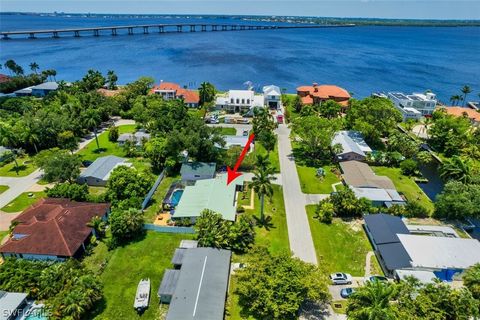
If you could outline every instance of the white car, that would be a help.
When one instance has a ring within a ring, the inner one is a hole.
[[[334,273],[330,275],[330,278],[333,284],[338,285],[351,284],[352,282],[352,277],[350,274],[342,273]]]

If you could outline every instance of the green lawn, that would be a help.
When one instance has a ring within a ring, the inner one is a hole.
[[[5,185],[0,185],[0,194],[1,194],[9,189],[9,187]]]
[[[147,232],[146,237],[142,240],[108,252],[103,244],[96,247],[93,255],[85,259],[85,265],[98,273],[100,263],[109,260],[100,277],[103,284],[104,301],[98,304],[97,309],[87,318],[94,319],[160,319],[159,300],[156,292],[160,284],[165,269],[173,267],[170,262],[174,252],[182,239],[192,239],[193,235]],[[143,278],[150,278],[151,286],[150,305],[143,315],[139,316],[133,308],[134,299],[138,283]]]
[[[121,157],[125,156],[123,149],[119,146],[117,142],[112,142],[108,140],[108,130],[98,135],[98,138],[100,149],[97,148],[96,139],[92,140],[89,144],[79,151],[78,154],[81,155],[83,160],[93,161],[99,157],[109,155],[115,155]],[[136,132],[136,125],[124,125],[119,127],[119,134]]]
[[[88,190],[91,195],[100,195],[106,192],[107,190],[107,188],[106,187],[94,186],[88,186]]]
[[[235,128],[225,127],[217,127],[220,129],[220,133],[223,135],[236,135],[236,130]]]
[[[366,256],[367,252],[373,250],[365,233],[360,225],[358,231],[352,230],[348,224],[336,218],[330,225],[319,222],[318,219],[313,218],[315,211],[315,205],[309,205],[306,208],[314,244],[319,264],[327,273],[340,272],[350,273],[354,276],[364,276]]]
[[[148,207],[144,210],[145,220],[149,223],[154,221],[157,214],[162,210],[161,206],[164,198],[171,184],[175,181],[180,180],[180,175],[176,175],[171,177],[168,176],[163,178],[162,182],[160,184],[151,199]]]
[[[40,199],[45,197],[46,196],[45,192],[24,192],[8,204],[2,208],[0,209],[3,211],[9,213],[13,213],[22,211]],[[29,193],[33,194],[32,198],[28,196]]]
[[[390,178],[399,192],[404,194],[408,201],[417,201],[426,208],[432,213],[434,209],[434,206],[432,202],[415,182],[411,177],[404,176],[401,172],[401,168],[394,168],[378,166],[371,166],[372,169],[377,175],[386,176]]]
[[[9,232],[8,230],[7,230],[3,231],[0,231],[0,243],[3,239]]]
[[[21,177],[26,176],[30,174],[37,169],[32,158],[31,158],[27,155],[22,158],[17,158],[17,162],[19,166],[18,176],[15,167],[15,162],[11,162],[0,167],[0,176],[11,177]]]
[[[275,146],[274,150],[269,153],[269,159],[272,166],[275,170],[276,173],[280,173],[280,167],[278,151],[278,142]],[[257,142],[255,144],[255,150],[254,152],[258,154],[266,154],[267,152],[266,150],[261,143]]]
[[[316,172],[317,168],[300,165],[297,164],[297,171],[299,176],[301,188],[303,193],[312,194],[329,194],[334,191],[331,185],[337,183],[341,181],[331,170],[335,166],[327,165],[321,167],[325,170],[325,177],[321,178],[316,176]]]

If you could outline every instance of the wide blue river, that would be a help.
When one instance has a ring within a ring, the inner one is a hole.
[[[58,78],[70,81],[79,79],[90,67],[104,72],[113,68],[117,73],[121,83],[127,83],[143,75],[153,77],[157,82],[161,80],[172,81],[195,88],[203,81],[210,81],[220,89],[243,88],[246,81],[251,81],[257,87],[268,84],[274,84],[293,92],[297,86],[314,82],[340,85],[353,93],[354,97],[365,97],[376,91],[392,91],[419,92],[429,89],[437,93],[442,100],[447,101],[451,95],[458,94],[461,87],[465,84],[471,85],[475,96],[480,92],[480,28],[470,27],[445,28],[441,27],[355,27],[351,28],[269,30],[229,32],[185,33],[122,35],[115,37],[105,34],[100,37],[84,36],[79,38],[65,37],[58,39],[21,39],[0,41],[0,62],[11,58],[28,69],[28,63],[35,61],[43,68],[57,69]],[[139,24],[146,23],[247,23],[237,20],[228,19],[166,18],[157,19],[129,18],[12,16],[0,15],[0,30],[41,29]]]

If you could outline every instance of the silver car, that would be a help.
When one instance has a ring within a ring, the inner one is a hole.
[[[333,284],[338,285],[351,284],[352,282],[352,277],[350,274],[342,273],[334,273],[330,275],[330,278]]]

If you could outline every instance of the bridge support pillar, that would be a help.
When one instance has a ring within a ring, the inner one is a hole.
[[[53,36],[51,37],[55,38],[59,38],[58,32],[56,31],[54,31],[53,34]]]
[[[112,28],[111,31],[112,36],[117,36],[117,29],[116,28]]]
[[[94,36],[97,37],[99,36],[99,30],[97,29],[92,30],[94,31]]]
[[[240,30],[245,30],[245,26],[243,25],[241,25],[240,28]]]
[[[206,30],[207,26],[205,25],[201,25],[201,30],[202,32],[206,32]]]
[[[74,37],[80,37],[80,34],[78,30],[74,31]]]
[[[248,26],[249,31],[250,30],[253,30],[253,26]]]
[[[133,35],[133,29],[134,28],[130,27],[128,29],[128,35]]]
[[[158,27],[159,29],[159,33],[164,33],[165,31],[164,30],[164,26],[160,26]]]
[[[222,31],[227,31],[227,25],[222,25]]]
[[[177,25],[177,32],[182,32],[183,31],[182,26],[183,25]]]
[[[237,26],[236,25],[232,25],[230,30],[233,31],[237,30]]]
[[[30,33],[29,35],[29,39],[35,39],[36,37],[35,38],[35,33]]]
[[[219,26],[215,25],[212,25],[212,31],[217,31],[217,27]]]
[[[143,28],[143,32],[144,34],[148,34],[149,33],[149,29],[148,26],[144,26]]]
[[[190,25],[190,32],[196,32],[196,28],[195,25]]]
[[[5,40],[9,40],[10,39],[7,34],[3,34],[3,35],[2,39]]]

